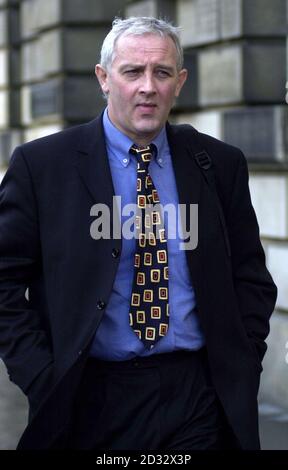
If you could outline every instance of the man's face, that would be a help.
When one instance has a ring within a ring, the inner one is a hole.
[[[104,70],[100,65],[96,65],[95,71],[103,91],[108,95],[108,113],[111,120],[116,127],[131,138],[134,142],[140,145],[146,145],[156,136],[164,125],[167,119],[175,98],[178,96],[187,76],[187,72],[184,68],[179,72],[176,67],[177,53],[173,40],[169,37],[164,38],[155,34],[147,34],[139,36],[123,36],[117,41],[113,63],[108,71]]]

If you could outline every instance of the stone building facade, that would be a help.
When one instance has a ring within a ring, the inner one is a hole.
[[[241,148],[248,159],[252,200],[257,214],[268,266],[278,286],[279,292],[276,310],[271,321],[271,332],[268,339],[269,349],[265,359],[260,394],[260,411],[264,417],[263,426],[279,417],[288,412],[288,167],[288,108],[285,100],[287,76],[287,32],[288,0],[147,0],[0,0],[0,179],[4,172],[13,149],[16,145],[91,119],[103,108],[104,103],[94,73],[94,64],[98,62],[100,46],[115,16],[162,16],[183,27],[181,37],[185,53],[185,66],[189,71],[189,78],[171,114],[171,120],[175,122],[189,122],[200,130]],[[27,409],[25,400],[8,381],[2,363],[0,388],[0,448],[13,448],[26,419]],[[13,429],[6,426],[13,414]],[[288,449],[288,425],[285,429]],[[12,411],[16,407],[17,415]]]

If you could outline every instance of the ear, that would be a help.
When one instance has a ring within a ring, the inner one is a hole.
[[[183,86],[187,78],[188,74],[188,73],[187,69],[182,69],[178,74],[178,81],[176,87],[175,93],[175,97],[178,97]]]
[[[99,64],[98,63],[95,67],[95,74],[98,80],[102,90],[104,94],[108,94],[109,90],[108,83],[108,74],[104,68]]]

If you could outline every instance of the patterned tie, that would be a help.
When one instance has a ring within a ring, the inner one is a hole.
[[[134,276],[129,317],[130,325],[139,338],[145,345],[149,349],[153,348],[156,342],[167,334],[169,323],[168,280],[168,259],[167,242],[160,208],[157,191],[148,172],[148,167],[152,157],[151,145],[140,149],[132,145],[130,152],[136,156],[137,160],[137,214],[135,220],[136,246],[134,268]]]

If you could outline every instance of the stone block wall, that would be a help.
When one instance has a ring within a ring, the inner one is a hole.
[[[91,0],[20,0],[10,1],[6,0],[0,3],[0,168],[7,164],[13,148],[19,143],[51,133],[66,127],[92,119],[103,108],[103,100],[98,90],[98,83],[94,75],[94,65],[98,62],[100,46],[111,25],[112,18],[124,15],[125,0],[107,0],[103,2]]]

